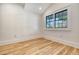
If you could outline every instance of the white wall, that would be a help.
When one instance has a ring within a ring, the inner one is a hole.
[[[27,11],[27,8],[23,8],[23,7],[17,4],[0,4],[0,44],[6,44],[15,42],[19,41],[26,40],[38,37],[41,37],[40,31],[40,27],[43,35],[41,35],[45,37],[44,38],[52,40],[56,40],[56,41],[64,43],[62,42],[64,42],[68,44],[68,42],[70,46],[71,45],[79,47],[79,25],[78,27],[79,23],[79,5],[77,4],[54,4],[50,7],[48,9],[44,14],[42,17],[38,15],[31,12],[32,11]],[[69,10],[68,14],[69,14],[68,18],[70,26],[70,30],[61,31],[59,30],[55,31],[57,30],[52,31],[44,30],[45,27],[41,25],[45,25],[44,20],[45,20],[45,16],[47,16],[47,15],[52,13],[56,10],[60,9],[64,7],[65,7],[68,6],[68,10]],[[39,18],[41,17],[42,19]],[[25,38],[27,39],[24,39]]]
[[[31,39],[32,38],[37,36],[35,35],[39,36],[38,33],[40,33],[39,26],[39,15],[35,14],[31,12],[26,11],[26,7],[25,9],[21,6],[17,4],[10,4],[6,3],[8,4],[0,4],[0,44],[5,44],[14,42],[18,41],[25,40],[25,39],[23,38],[26,38],[27,41],[27,39]]]
[[[43,25],[43,29],[42,30],[44,34],[44,37],[47,39],[54,40],[60,42],[62,42],[63,44],[63,42],[70,45],[77,47],[79,47],[79,25],[78,27],[79,23],[79,4],[55,4],[53,5],[44,13],[43,18],[42,16],[43,22],[44,24]],[[48,31],[50,30],[45,30],[45,26],[44,25],[45,25],[44,20],[45,22],[45,17],[50,14],[52,14],[54,11],[59,10],[64,8],[68,8],[68,21],[69,21],[68,25],[70,25],[68,29],[69,30],[62,30],[64,31],[60,30],[54,30]]]

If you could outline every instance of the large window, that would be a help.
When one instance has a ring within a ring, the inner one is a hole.
[[[67,28],[67,9],[65,10],[63,10],[54,14],[53,14],[46,16],[46,28]]]
[[[53,28],[54,26],[54,20],[53,13],[52,15],[46,16],[46,28]]]

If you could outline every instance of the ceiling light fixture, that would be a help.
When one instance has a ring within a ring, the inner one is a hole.
[[[42,7],[39,7],[39,10],[42,10]]]

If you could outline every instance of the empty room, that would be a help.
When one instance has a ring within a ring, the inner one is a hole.
[[[79,55],[79,4],[77,3],[0,3],[0,55]]]

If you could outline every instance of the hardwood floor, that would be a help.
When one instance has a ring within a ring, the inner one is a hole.
[[[68,46],[55,42],[52,42],[52,41],[41,38],[37,39],[35,39],[27,41],[16,43],[3,46],[0,46],[0,55],[79,55],[79,49]]]

